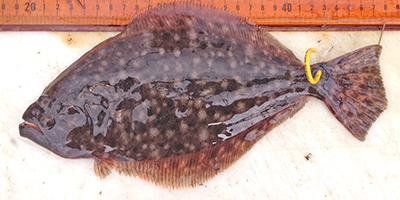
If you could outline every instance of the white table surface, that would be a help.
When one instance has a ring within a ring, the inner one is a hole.
[[[389,104],[387,109],[371,128],[365,142],[358,141],[340,124],[321,101],[311,98],[305,107],[291,119],[277,127],[258,142],[253,149],[230,168],[199,187],[176,190],[162,188],[133,177],[126,177],[115,172],[102,181],[94,175],[92,159],[71,160],[59,157],[29,140],[19,136],[18,124],[22,122],[21,116],[27,107],[38,98],[45,86],[49,83],[63,70],[96,44],[116,33],[42,32],[0,32],[0,199],[165,199],[400,199],[400,112],[400,32],[388,32],[384,33],[382,41],[383,50],[380,62],[383,79]],[[364,46],[377,43],[380,32],[290,32],[282,33],[274,32],[276,37],[302,59],[306,50],[312,46],[320,51],[311,55],[311,62],[325,61]],[[304,158],[309,154],[310,160]]]

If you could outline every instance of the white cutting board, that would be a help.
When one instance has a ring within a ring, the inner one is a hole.
[[[102,181],[93,173],[93,159],[71,160],[59,157],[30,141],[19,136],[18,125],[22,120],[21,116],[27,107],[38,98],[45,86],[49,83],[64,69],[95,45],[115,33],[85,33],[23,32],[0,32],[0,195],[0,199],[200,199],[366,199],[400,199],[400,193],[400,121],[400,32],[385,32],[381,43],[383,50],[380,62],[389,105],[387,109],[371,128],[365,142],[358,141],[338,122],[323,103],[316,99],[311,99],[305,107],[292,118],[273,130],[256,144],[254,148],[230,168],[204,184],[195,188],[176,190],[161,188],[136,178],[121,176],[114,172]],[[302,60],[307,49],[313,47],[320,51],[311,55],[311,62],[326,61],[361,47],[377,43],[380,32],[293,32],[279,33],[272,33]]]

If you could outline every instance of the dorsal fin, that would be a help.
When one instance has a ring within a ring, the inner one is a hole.
[[[246,18],[232,12],[211,6],[194,2],[178,1],[176,2],[171,2],[160,4],[156,6],[148,8],[140,12],[135,16],[122,33],[125,36],[139,33],[163,30],[185,28],[189,28],[225,32],[230,31],[226,28],[231,28],[238,29],[245,28],[246,30],[250,30],[256,26]]]
[[[236,39],[242,40],[261,46],[267,50],[276,53],[284,59],[286,58],[291,61],[293,61],[297,64],[302,65],[302,62],[297,59],[294,54],[271,35],[264,29],[257,26],[245,17],[243,17],[233,12],[207,5],[195,2],[181,1],[173,2],[165,3],[146,9],[135,16],[123,32],[121,33],[120,38],[123,38],[131,35],[156,31],[174,29],[180,29],[184,28],[191,29],[198,31],[205,31],[223,35]]]

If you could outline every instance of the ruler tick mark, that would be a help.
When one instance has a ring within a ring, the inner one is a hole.
[[[206,2],[217,8],[226,9],[245,16],[257,24],[284,27],[290,24],[296,26],[306,27],[326,25],[330,27],[337,25],[353,25],[351,26],[365,25],[376,26],[386,21],[388,26],[395,26],[400,28],[400,11],[399,0],[324,0],[320,1],[314,0],[233,0],[216,1],[212,0]],[[94,1],[78,0],[22,0],[0,0],[0,24],[5,25],[31,25],[39,27],[45,25],[83,25],[82,27],[95,25],[124,25],[128,23],[134,15],[144,9],[168,1],[162,0],[137,0],[133,1],[121,0],[98,0]],[[206,1],[197,0],[196,2],[201,3]]]

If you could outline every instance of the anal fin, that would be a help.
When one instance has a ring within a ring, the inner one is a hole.
[[[245,139],[248,132],[258,130],[252,129],[246,133],[244,132],[237,136],[215,146],[198,152],[179,156],[160,159],[156,160],[134,161],[112,161],[99,159],[95,159],[94,166],[94,170],[96,175],[103,179],[111,173],[111,169],[113,168],[121,174],[124,174],[128,176],[138,177],[146,181],[168,188],[176,188],[193,187],[203,183],[210,179],[230,166],[249,150],[254,145],[257,140],[249,140]],[[258,126],[259,129],[264,127]]]
[[[94,166],[94,170],[96,175],[102,179],[103,179],[111,173],[111,169],[114,167],[107,162],[103,161],[102,161],[98,159],[95,159]]]
[[[242,138],[232,138],[232,139],[208,149],[195,153],[174,157],[160,159],[156,160],[140,161],[114,161],[112,164],[116,171],[123,174],[136,177],[137,176],[143,180],[151,182],[157,185],[169,188],[174,188],[193,187],[203,183],[210,179],[233,164],[237,160],[246,152],[247,152],[256,141],[247,141]]]

